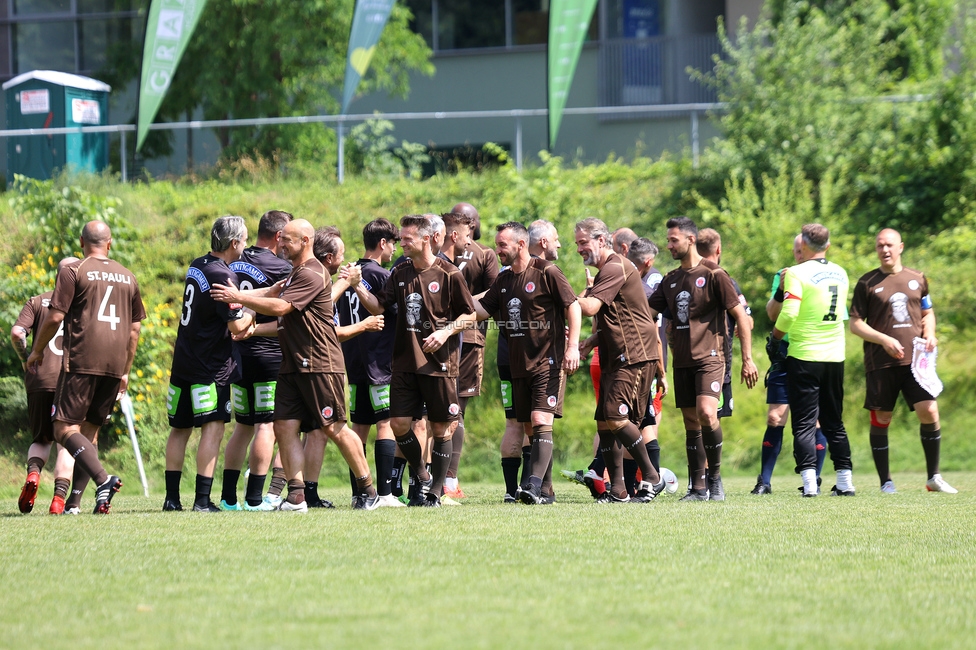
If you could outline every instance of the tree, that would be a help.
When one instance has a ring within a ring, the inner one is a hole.
[[[338,112],[354,0],[209,0],[157,117],[157,121],[179,120],[200,107],[207,120],[238,118],[294,116]],[[383,90],[399,97],[408,95],[410,71],[432,75],[431,52],[422,37],[409,29],[410,11],[398,3],[392,12],[367,73],[360,83],[359,94]],[[225,159],[253,153],[269,158],[278,151],[294,151],[309,147],[316,148],[331,138],[324,127],[316,129],[309,125],[218,128],[218,136]],[[134,52],[132,43],[120,43],[112,50],[106,76],[110,83],[124,82],[138,77],[142,51]],[[149,155],[169,154],[171,132],[154,131],[143,150]]]

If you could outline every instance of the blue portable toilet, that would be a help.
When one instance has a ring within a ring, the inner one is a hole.
[[[16,76],[2,85],[6,99],[7,129],[31,129],[103,125],[108,124],[108,98],[111,87],[103,82],[83,76],[58,71],[36,70]],[[48,179],[59,169],[68,168],[96,173],[108,167],[108,133],[79,133],[66,135],[21,136],[7,138],[7,182],[11,182],[15,173],[38,179]]]

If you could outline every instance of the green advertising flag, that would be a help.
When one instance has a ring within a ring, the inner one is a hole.
[[[137,150],[141,147],[168,89],[180,59],[185,50],[207,0],[152,0],[147,21],[142,67],[138,113],[137,140]]]
[[[549,16],[548,66],[549,143],[551,148],[555,143],[561,121],[562,113],[566,103],[583,43],[587,33],[597,0],[551,0]]]
[[[342,114],[345,114],[361,79],[367,69],[394,5],[394,0],[357,0],[349,41],[343,93]]]

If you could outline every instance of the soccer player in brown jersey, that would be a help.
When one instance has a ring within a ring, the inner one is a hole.
[[[46,354],[44,361],[36,373],[25,373],[25,385],[27,396],[29,427],[34,439],[28,450],[27,477],[18,502],[19,510],[25,514],[32,511],[42,470],[49,457],[54,441],[51,414],[56,386],[61,369],[63,352],[60,346],[64,323],[48,344],[50,354]],[[30,298],[25,304],[11,330],[11,342],[25,369],[28,356],[27,338],[29,334],[36,339],[37,333],[50,313],[48,307],[54,291],[49,291]],[[55,481],[55,493],[49,510],[50,514],[62,514],[65,509],[65,502],[74,464],[70,454],[58,444],[54,471]],[[64,265],[77,261],[75,257],[66,257],[59,264],[59,271]],[[86,484],[88,475],[80,471]]]
[[[942,478],[939,467],[941,432],[936,397],[920,386],[911,369],[914,338],[924,339],[927,352],[936,349],[935,317],[927,279],[921,272],[903,266],[901,257],[905,247],[899,232],[886,227],[876,236],[876,252],[880,262],[880,267],[862,276],[854,288],[849,327],[852,333],[864,339],[864,358],[867,390],[864,407],[870,411],[870,427],[869,438],[882,492],[896,493],[889,469],[888,429],[899,392],[903,395],[910,409],[915,412],[920,423],[920,435],[927,466],[927,491],[954,493],[958,492]]]
[[[108,514],[113,496],[123,485],[119,477],[108,474],[100,463],[93,441],[100,427],[107,422],[116,401],[128,386],[128,376],[136,351],[142,321],[146,316],[137,281],[130,271],[108,257],[112,242],[110,227],[102,221],[89,221],[81,232],[83,259],[64,266],[59,273],[49,308],[51,314],[36,335],[32,352],[27,363],[29,371],[34,372],[42,365],[47,347],[63,323],[62,354],[62,370],[55,393],[53,415],[55,440],[66,449],[97,485],[95,514]]]
[[[650,311],[640,275],[634,264],[611,249],[610,234],[605,223],[597,218],[587,218],[577,223],[575,229],[575,245],[585,264],[599,270],[591,285],[578,296],[583,317],[595,316],[601,370],[600,393],[594,418],[597,422],[600,446],[611,482],[610,498],[615,501],[631,501],[624,483],[622,466],[623,449],[627,449],[638,463],[643,479],[639,485],[634,500],[641,502],[651,502],[666,486],[650,460],[639,427],[647,408],[653,378],[663,376],[657,327]]]
[[[247,229],[243,217],[226,216],[216,219],[211,229],[211,252],[192,261],[186,273],[180,319],[174,350],[167,404],[168,419],[171,429],[166,448],[166,457],[164,511],[182,511],[180,485],[187,444],[194,429],[201,429],[196,461],[194,512],[220,512],[210,498],[216,464],[225,430],[231,411],[230,384],[241,378],[239,358],[233,351],[231,336],[246,331],[253,325],[254,314],[245,311],[240,304],[227,305],[215,300],[212,289],[218,283],[232,284],[237,282],[237,275],[228,265],[240,258],[247,244]]]
[[[444,491],[446,496],[455,499],[462,499],[465,495],[458,482],[458,471],[466,431],[464,417],[469,400],[480,395],[483,376],[485,336],[484,325],[463,330],[458,382],[458,394],[461,411],[452,439],[453,451]],[[452,207],[451,214],[469,217],[471,222],[469,239],[461,249],[456,248],[453,257],[449,255],[461,272],[472,294],[477,295],[486,291],[498,274],[498,262],[494,251],[478,241],[481,237],[480,216],[476,208],[469,203],[461,202]],[[442,215],[447,224],[448,215]]]
[[[728,327],[725,339],[725,372],[717,416],[720,418],[731,417],[734,405],[732,393],[732,360],[733,338],[740,333],[735,320],[728,314],[727,319]],[[711,228],[704,228],[699,231],[696,243],[696,249],[703,259],[710,261],[717,265],[721,265],[722,248],[721,237],[717,231]],[[750,307],[737,282],[729,276],[737,296],[746,313],[749,326],[751,331],[753,324]]]
[[[690,482],[688,493],[681,499],[687,501],[724,500],[724,491],[720,474],[723,434],[717,413],[725,367],[726,314],[731,314],[739,328],[742,360],[741,379],[751,390],[757,382],[758,371],[752,359],[751,332],[747,314],[739,301],[728,274],[714,263],[703,259],[696,249],[697,225],[688,217],[677,217],[667,221],[668,250],[681,265],[667,274],[649,299],[651,310],[655,316],[666,311],[673,325],[669,341],[672,351],[673,380],[672,389],[677,407],[681,410],[684,421]],[[708,467],[707,483],[705,472],[706,462]]]
[[[378,298],[357,284],[357,295],[370,312],[376,315],[397,306],[397,326],[393,357],[393,378],[391,384],[391,423],[398,445],[421,484],[417,494],[408,505],[439,507],[444,482],[451,459],[451,426],[460,413],[456,384],[459,361],[459,332],[476,320],[470,293],[460,272],[453,264],[435,255],[431,247],[433,228],[430,220],[420,215],[407,215],[400,220],[401,247],[411,262],[395,266],[386,287]],[[429,430],[433,440],[431,471],[424,468],[421,445],[412,429],[412,421],[419,418],[426,403]]]
[[[566,374],[575,372],[579,365],[579,339],[581,316],[579,304],[564,274],[551,262],[529,254],[527,229],[519,223],[510,222],[497,226],[496,247],[499,260],[510,268],[500,274],[476,306],[479,320],[491,317],[506,330],[509,342],[512,383],[516,417],[529,437],[531,447],[528,478],[520,487],[518,498],[525,504],[552,502],[553,423],[555,418],[561,417]]]
[[[307,512],[304,478],[305,452],[299,433],[303,420],[322,430],[336,445],[356,477],[361,494],[354,507],[358,509],[375,509],[377,497],[363,449],[357,435],[345,425],[344,366],[335,327],[332,293],[332,278],[327,269],[314,255],[315,230],[307,220],[297,218],[285,226],[280,241],[283,252],[293,265],[293,271],[283,283],[270,288],[241,291],[232,286],[216,285],[212,291],[213,299],[229,303],[238,302],[260,313],[278,318],[279,341],[282,349],[282,361],[275,398],[275,434],[288,483],[288,495],[278,508],[286,511]]]

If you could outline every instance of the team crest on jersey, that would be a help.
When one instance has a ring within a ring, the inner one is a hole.
[[[696,287],[698,288],[702,288],[705,286],[705,282],[706,282],[704,277],[698,277],[695,282]]]
[[[712,392],[718,393],[719,392],[721,388],[720,384],[716,381],[713,381],[710,386]]]
[[[455,416],[459,414],[460,409],[458,404],[456,403],[451,403],[449,406],[448,411],[451,416]]]
[[[428,290],[432,293],[436,293],[440,290],[440,286],[438,282],[434,281],[428,285]]]
[[[913,291],[918,289],[919,287],[919,283],[915,280],[914,279],[909,281],[908,285],[909,289],[913,290]]]
[[[332,407],[327,406],[322,409],[322,414],[323,418],[327,420],[332,418],[334,412]]]
[[[526,293],[531,293],[535,291],[536,286],[533,282],[529,282],[525,285],[524,289]]]
[[[551,407],[555,407],[557,402],[557,398],[554,396],[550,395],[547,399],[547,404]]]
[[[621,415],[627,415],[629,412],[629,407],[625,404],[620,404],[618,408],[618,413]]]

